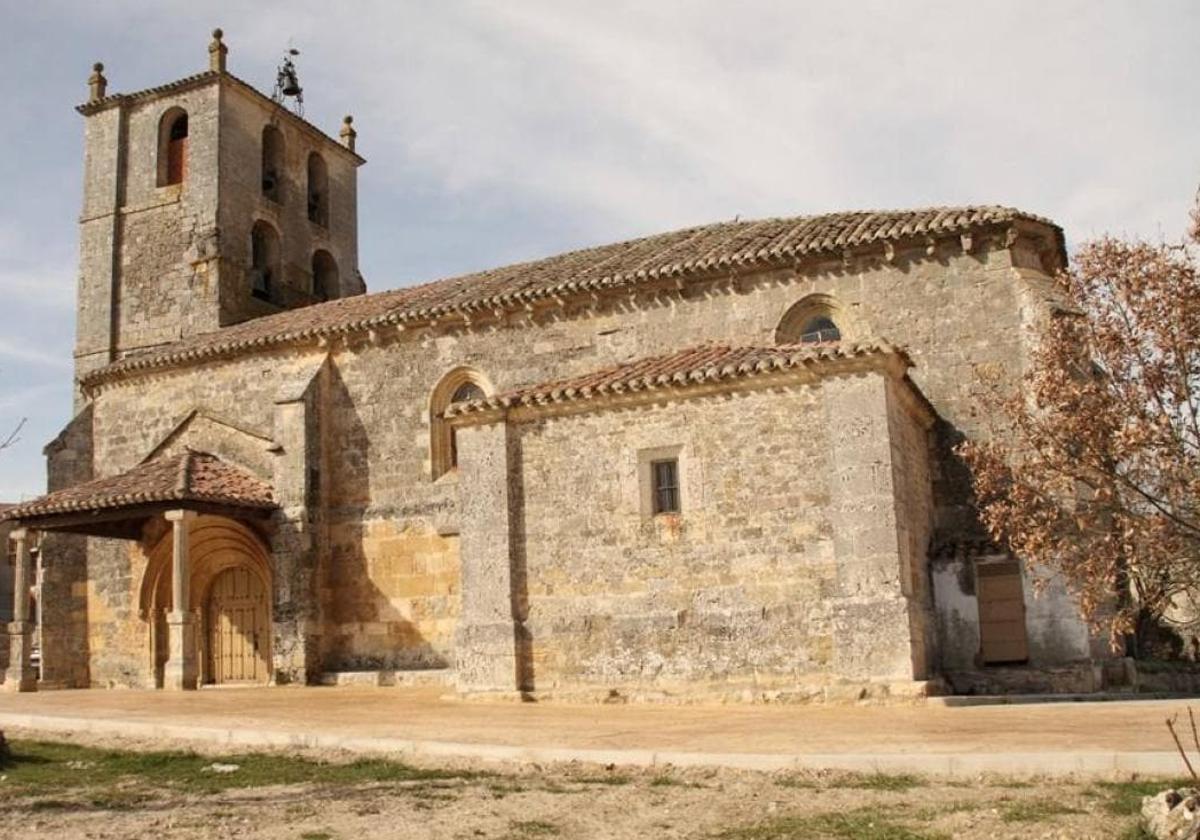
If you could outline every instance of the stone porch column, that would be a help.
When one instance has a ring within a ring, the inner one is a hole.
[[[29,616],[29,596],[32,573],[30,543],[32,536],[25,528],[11,531],[10,538],[14,544],[15,567],[13,620],[8,627],[8,639],[10,647],[9,662],[3,685],[5,690],[22,692],[35,691],[37,687],[37,675],[32,665],[33,637],[34,626]]]
[[[163,688],[167,690],[191,690],[197,688],[198,668],[195,639],[195,624],[188,600],[190,576],[189,557],[189,526],[196,516],[193,511],[173,510],[166,513],[165,518],[173,524],[172,609],[167,616],[169,656],[164,668]]]

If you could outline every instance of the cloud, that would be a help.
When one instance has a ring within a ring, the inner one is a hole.
[[[19,363],[52,368],[62,371],[70,371],[73,363],[70,357],[48,352],[32,346],[25,346],[19,345],[6,339],[0,338],[0,366],[12,368],[12,365],[4,365],[2,360],[7,359],[15,361]]]
[[[24,269],[0,265],[0,299],[17,300],[24,306],[56,310],[65,314],[75,311],[75,265],[35,266]]]
[[[50,383],[43,383],[0,394],[0,417],[6,417],[10,414],[26,410],[30,404],[36,403],[46,396],[61,391],[63,387],[62,383],[52,382]],[[8,434],[6,430],[0,429],[0,438]]]
[[[1071,230],[1154,229],[1181,216],[1200,173],[1200,118],[1189,103],[1197,92],[1200,61],[1190,46],[1200,31],[1198,7],[1180,2],[1137,8],[1115,3],[981,3],[971,15],[949,14],[945,3],[739,4],[736,16],[721,2],[591,3],[530,2],[422,7],[369,5],[349,19],[332,19],[301,3],[298,26],[313,45],[304,58],[312,92],[329,84],[357,102],[362,145],[372,162],[361,176],[392,193],[417,179],[435,178],[447,195],[509,194],[582,218],[598,237],[650,231],[719,218],[936,203],[989,202],[1016,204],[1054,217]]]

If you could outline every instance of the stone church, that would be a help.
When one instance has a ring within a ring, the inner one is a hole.
[[[151,686],[171,690],[235,683],[443,682],[460,692],[541,698],[784,701],[902,698],[999,684],[1001,677],[1079,691],[1100,688],[1105,656],[1056,578],[1037,597],[1022,565],[981,538],[955,444],[986,429],[974,398],[977,365],[999,365],[1013,381],[1024,369],[1065,257],[1063,232],[1048,219],[1000,206],[971,206],[720,222],[369,295],[357,265],[356,180],[361,158],[350,116],[333,137],[226,70],[227,46],[215,32],[207,71],[144,91],[113,95],[98,64],[82,114],[85,137],[73,418],[48,448],[48,495],[0,510],[9,545],[5,688]]]

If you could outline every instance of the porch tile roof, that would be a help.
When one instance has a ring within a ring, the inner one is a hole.
[[[188,449],[181,454],[153,459],[118,475],[97,479],[67,488],[0,510],[0,520],[20,519],[66,513],[103,510],[159,502],[203,502],[249,508],[268,509],[276,507],[271,486],[245,469],[228,463],[209,453]]]
[[[659,389],[674,389],[706,383],[747,377],[862,357],[893,357],[900,360],[905,368],[912,367],[906,352],[884,341],[811,343],[769,347],[714,345],[704,345],[664,355],[653,356],[606,368],[583,376],[549,382],[506,392],[488,398],[453,404],[444,412],[447,418],[477,412],[521,406],[535,406],[584,400],[610,395]]]

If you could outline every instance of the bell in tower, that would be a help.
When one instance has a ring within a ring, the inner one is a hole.
[[[279,104],[283,104],[287,98],[294,100],[293,110],[299,115],[303,115],[303,90],[298,80],[297,72],[292,57],[300,54],[298,50],[289,47],[278,70],[276,84],[272,98]]]

